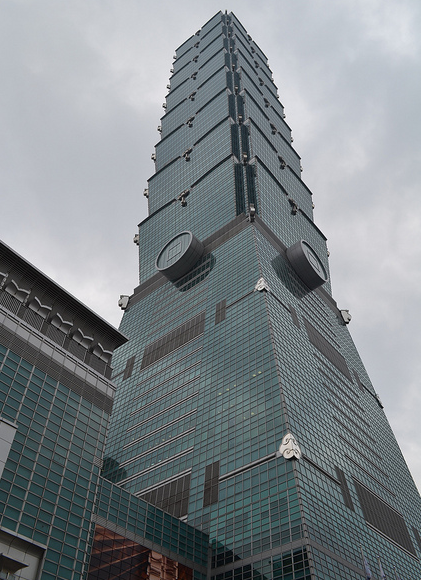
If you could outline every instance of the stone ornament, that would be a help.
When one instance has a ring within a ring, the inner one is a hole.
[[[265,291],[269,291],[269,288],[264,278],[260,278],[257,282],[255,286],[255,291],[261,291],[259,292]]]
[[[302,455],[301,450],[295,438],[291,433],[287,433],[284,437],[281,444],[279,448],[279,453],[286,459],[300,459]]]
[[[345,324],[349,324],[350,320],[351,322],[352,317],[348,310],[344,309],[345,310],[340,310],[340,313],[343,320]]]

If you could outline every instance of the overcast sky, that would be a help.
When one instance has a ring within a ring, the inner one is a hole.
[[[213,1],[145,0],[0,0],[0,136],[1,239],[117,327],[122,314],[117,305],[119,294],[130,294],[137,283],[137,249],[132,240],[138,224],[147,214],[142,192],[155,168],[150,158],[159,136],[156,129],[161,115],[174,50],[219,10],[233,11],[268,57],[304,169],[303,178],[314,194],[316,222],[328,238],[333,294],[340,308],[348,308],[353,318],[349,328],[420,489],[421,485],[421,435],[419,427],[421,404],[421,336],[419,331],[421,272],[421,3],[417,0],[235,0],[226,6]]]

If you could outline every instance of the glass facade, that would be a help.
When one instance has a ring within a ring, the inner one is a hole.
[[[94,465],[94,457],[103,445],[108,418],[106,413],[83,399],[62,383],[55,380],[20,356],[0,345],[1,371],[2,417],[16,423],[18,427],[0,483],[1,500],[4,507],[1,522],[2,528],[45,548],[43,578],[80,578],[83,570],[86,546],[88,541],[99,471]]]
[[[209,544],[207,535],[110,483],[100,476],[105,442],[115,389],[111,379],[110,359],[113,349],[127,341],[123,335],[84,306],[0,241],[0,578],[10,580],[68,580],[126,578],[180,578],[203,580],[206,576]]]
[[[115,347],[124,343],[127,339],[0,241],[0,461],[2,468],[0,483],[0,577],[30,580],[79,579],[84,576],[104,445],[115,388],[111,381],[110,357]]]
[[[95,524],[88,579],[113,580],[117,579],[132,580],[151,578],[158,580],[182,579],[191,580],[206,580],[209,560],[209,539],[207,535],[156,507],[100,477],[97,499],[97,505],[93,520]]]
[[[193,571],[189,568],[155,551],[149,550],[136,542],[100,526],[96,527],[88,580],[125,579],[163,578],[170,580],[193,580]]]
[[[331,295],[326,238],[313,221],[312,194],[301,178],[300,158],[291,145],[291,135],[265,55],[233,14],[218,13],[176,51],[159,142],[155,148],[156,170],[148,184],[149,216],[139,225],[140,284],[130,298],[120,328],[131,340],[116,350],[113,360],[118,387],[106,449],[105,477],[122,488],[210,534],[212,549],[211,579],[360,579],[365,576],[361,548],[375,572],[379,556],[388,578],[395,568],[402,579],[421,577],[421,500],[346,325],[346,312],[340,311]],[[156,270],[156,258],[167,244],[187,230],[202,243],[202,254],[189,270],[182,254],[170,258],[184,274],[174,279]]]

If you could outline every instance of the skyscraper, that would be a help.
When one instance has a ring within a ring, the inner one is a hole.
[[[152,155],[156,169],[148,184],[149,215],[139,226],[140,285],[120,303],[125,310],[120,330],[131,339],[118,349],[113,359],[117,392],[107,446],[105,475],[120,486],[210,534],[213,549],[211,578],[360,579],[365,575],[362,552],[373,570],[379,557],[386,575],[396,568],[403,579],[421,577],[421,500],[375,392],[348,331],[349,313],[339,309],[331,293],[326,239],[313,220],[312,194],[301,178],[301,166],[266,57],[233,14],[219,13],[177,49],[160,127],[161,138]]]

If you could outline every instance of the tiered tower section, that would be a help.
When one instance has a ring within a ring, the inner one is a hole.
[[[339,310],[331,295],[326,238],[313,222],[311,193],[301,179],[301,167],[266,58],[233,14],[217,14],[177,50],[160,128],[161,138],[153,155],[157,169],[148,184],[149,216],[139,226],[140,284],[126,303],[121,329],[130,338],[113,359],[118,387],[107,450],[106,475],[128,490],[210,533],[213,544],[212,578],[362,579],[361,546],[372,565],[380,555],[384,570],[391,575],[395,565],[402,578],[420,578],[421,536],[421,501],[383,411],[347,329],[348,312]]]

